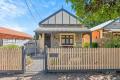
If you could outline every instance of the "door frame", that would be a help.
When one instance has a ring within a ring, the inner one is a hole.
[[[51,48],[51,34],[49,33],[45,33],[44,40],[45,38],[44,44],[46,47],[46,35],[50,36],[49,37],[49,47],[47,44],[47,47]]]

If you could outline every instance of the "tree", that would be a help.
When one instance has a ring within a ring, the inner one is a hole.
[[[71,2],[72,4],[72,10],[73,8],[76,12],[76,15],[80,18],[82,19],[80,21],[89,27],[93,27],[101,23],[109,20],[118,18],[120,15],[120,0],[66,0],[67,2]]]

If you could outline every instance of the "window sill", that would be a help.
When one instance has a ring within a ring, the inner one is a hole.
[[[64,47],[67,46],[75,46],[73,45],[59,45]]]

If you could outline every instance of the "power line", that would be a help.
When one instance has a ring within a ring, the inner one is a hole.
[[[39,17],[40,17],[40,15],[36,8],[36,7],[32,2],[32,0],[29,0],[32,6]]]
[[[27,4],[27,0],[24,0],[28,10],[34,21],[37,22],[37,21],[34,15],[33,15],[28,3]]]

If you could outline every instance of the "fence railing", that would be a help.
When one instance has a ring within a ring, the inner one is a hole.
[[[23,49],[21,48],[0,48],[0,73],[9,72],[15,72],[20,73],[24,72],[24,62],[25,58],[23,57],[25,57],[23,53]]]
[[[56,71],[56,70],[59,71],[64,71],[68,70],[66,71],[75,70],[106,70],[104,69],[108,70],[109,69],[113,70],[120,69],[120,48],[48,48],[47,51],[47,70]]]

